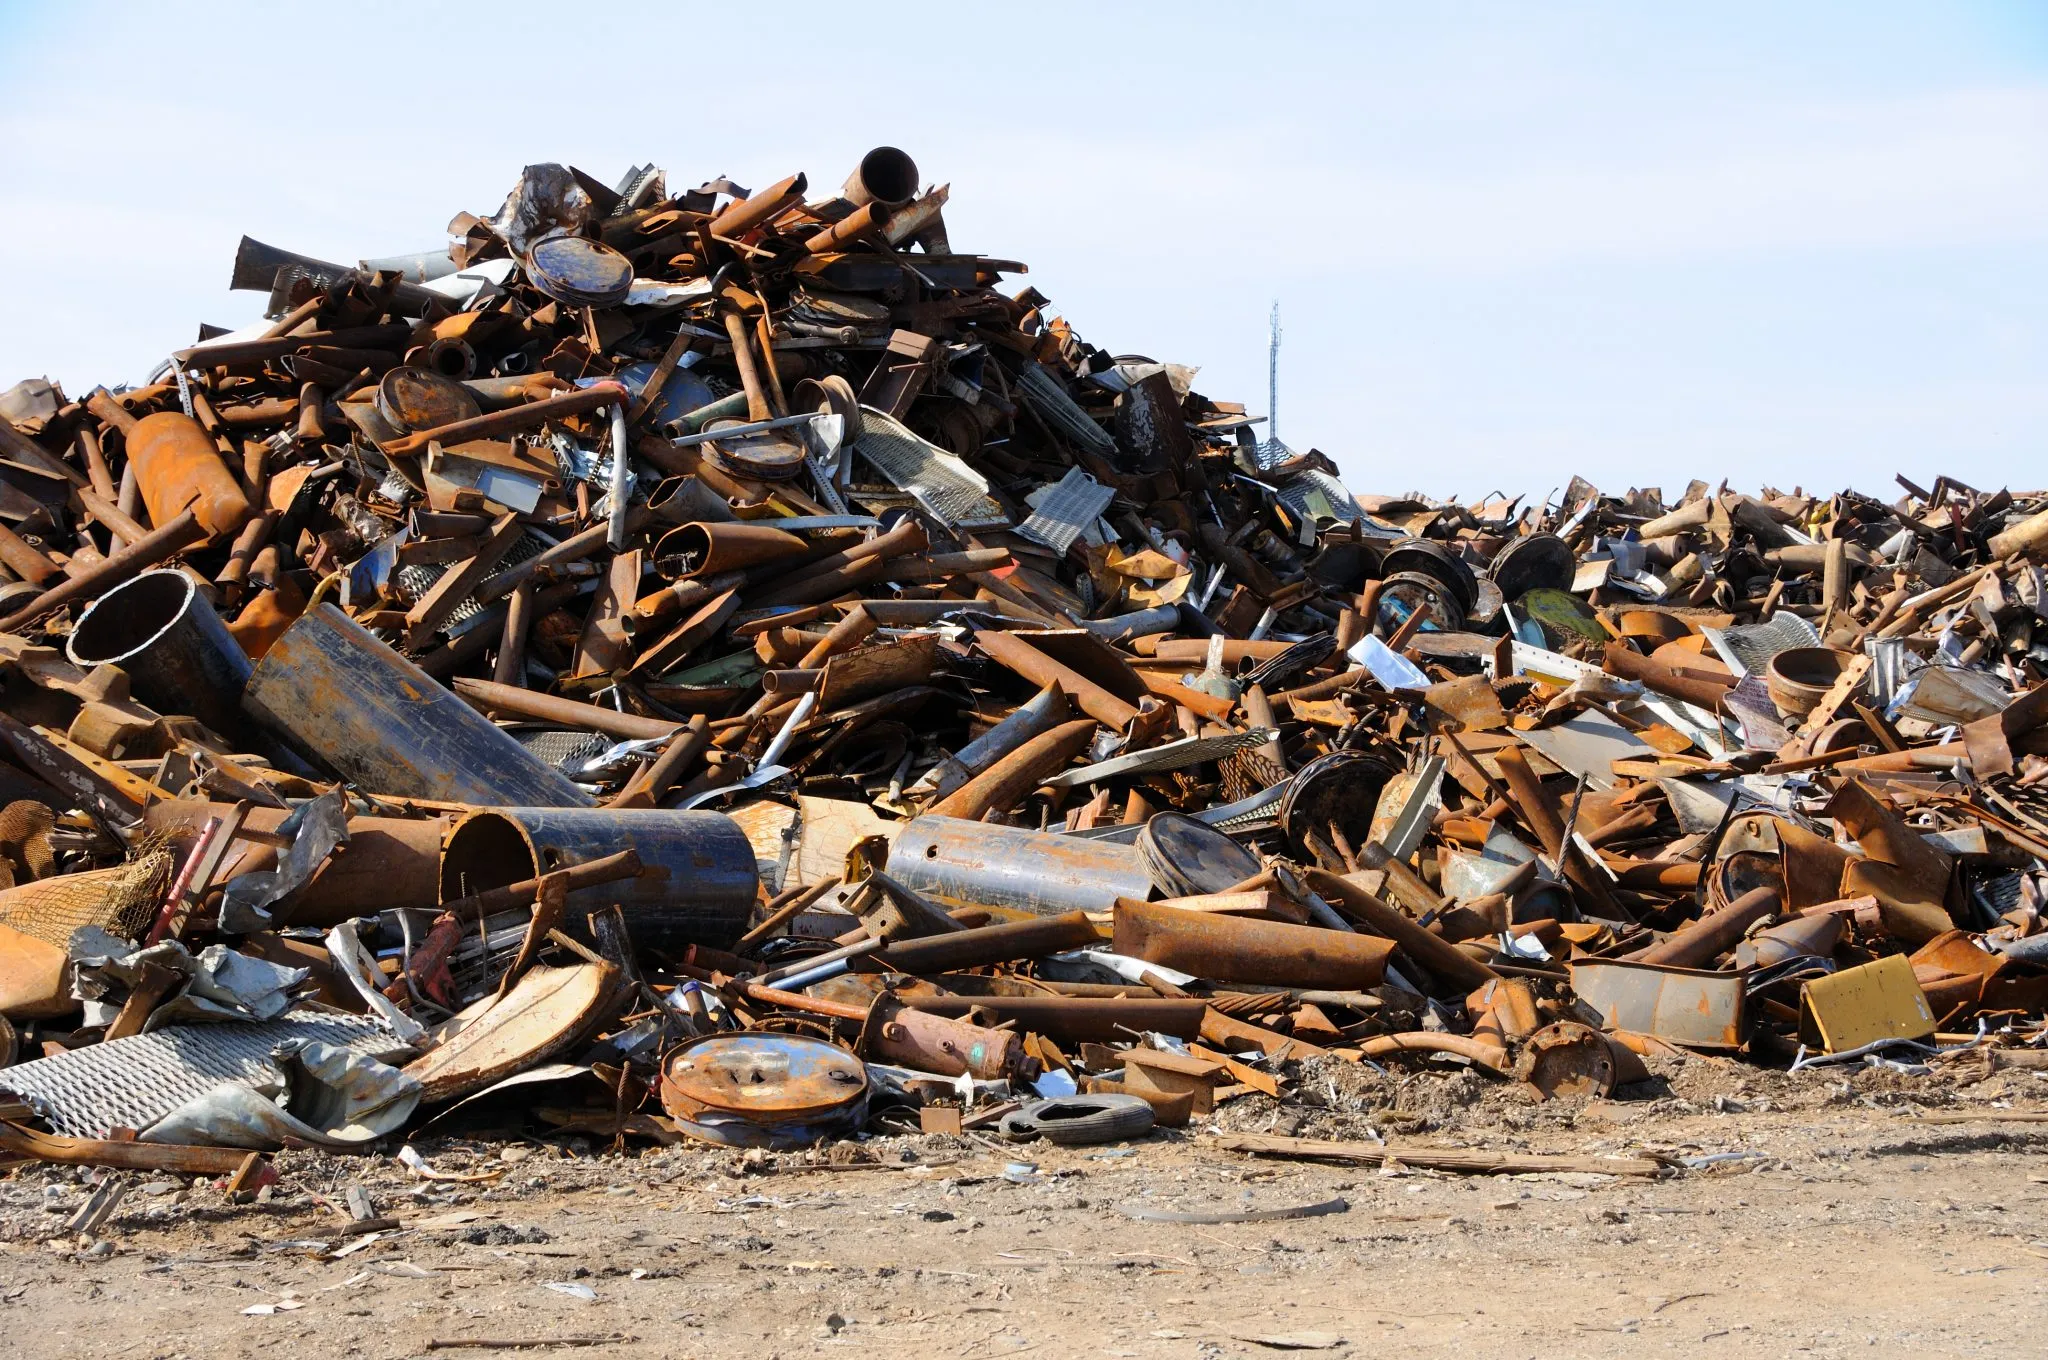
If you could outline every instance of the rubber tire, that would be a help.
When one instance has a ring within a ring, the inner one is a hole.
[[[1122,1094],[1072,1095],[1044,1100],[1004,1117],[1001,1131],[1013,1137],[1043,1136],[1048,1141],[1061,1146],[1080,1146],[1119,1142],[1148,1135],[1154,1125],[1154,1108],[1140,1097]]]

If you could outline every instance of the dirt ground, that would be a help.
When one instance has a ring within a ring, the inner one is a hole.
[[[1386,1076],[1350,1067],[1300,1070],[1289,1106],[1248,1095],[1193,1126],[1122,1147],[1062,1149],[969,1136],[877,1138],[815,1154],[748,1155],[696,1145],[616,1152],[584,1141],[416,1140],[435,1171],[489,1179],[421,1181],[393,1157],[281,1156],[282,1179],[259,1204],[231,1205],[211,1183],[135,1175],[116,1213],[88,1237],[64,1229],[92,1187],[73,1171],[29,1166],[0,1181],[0,1327],[8,1355],[27,1357],[409,1357],[459,1341],[605,1340],[547,1354],[652,1357],[825,1355],[1207,1357],[1263,1355],[1617,1357],[1669,1348],[1703,1356],[2048,1354],[2048,1124],[2012,1117],[2048,1108],[2048,1076],[1963,1065],[1927,1076],[1864,1068],[1774,1074],[1708,1058],[1666,1064],[1631,1100],[1536,1104],[1470,1073]],[[1460,1176],[1252,1158],[1211,1146],[1211,1128],[1515,1151],[1670,1158],[1671,1171],[1651,1180],[1591,1174]],[[1283,1221],[1207,1225],[1142,1221],[1129,1208],[1231,1211],[1309,1205],[1339,1198],[1346,1211]],[[315,1197],[339,1203],[354,1185],[396,1226],[368,1239]]]

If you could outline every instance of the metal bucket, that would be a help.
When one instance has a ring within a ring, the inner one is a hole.
[[[441,896],[444,903],[631,849],[648,869],[664,871],[571,892],[566,899],[565,924],[579,930],[587,914],[620,903],[635,946],[674,955],[693,943],[728,949],[745,929],[758,894],[758,868],[753,846],[735,821],[719,813],[657,809],[580,809],[537,807],[500,807],[474,812],[458,823],[445,841],[441,864]]]
[[[333,606],[325,603],[301,616],[277,639],[251,673],[243,697],[244,712],[297,749],[369,792],[470,804],[587,807],[593,800],[564,776],[528,752],[515,739]]]
[[[219,734],[232,737],[242,727],[240,701],[253,667],[249,658],[200,593],[195,582],[180,570],[148,571],[107,592],[84,611],[70,637],[65,652],[72,662],[88,670],[102,664],[115,664],[128,673],[133,695],[162,713],[192,715]]]

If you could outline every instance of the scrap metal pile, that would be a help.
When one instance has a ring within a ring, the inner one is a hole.
[[[458,215],[447,248],[342,266],[243,241],[232,284],[269,293],[268,323],[180,349],[145,386],[72,396],[38,379],[0,395],[0,873],[0,1147],[13,1156],[263,1175],[242,1149],[364,1147],[406,1130],[471,1126],[787,1148],[873,1128],[968,1129],[1069,1140],[1131,1137],[1248,1095],[1287,1100],[1299,1060],[1471,1067],[1540,1097],[1613,1091],[1645,1076],[1644,1058],[1714,1050],[1769,1064],[2023,1049],[2047,1036],[2048,498],[1905,482],[1901,498],[1570,488],[1548,501],[1354,498],[1325,457],[1258,440],[1244,408],[1193,392],[1190,369],[1088,345],[1007,260],[958,252],[908,156],[880,148],[833,194],[794,176],[752,193],[724,179],[675,193],[653,166],[608,185],[562,165],[529,166],[495,216]]]

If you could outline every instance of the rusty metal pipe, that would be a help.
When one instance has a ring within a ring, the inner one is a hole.
[[[954,972],[1099,945],[1101,937],[1084,912],[1074,911],[1048,917],[973,928],[888,944],[872,958],[875,963],[894,971],[920,975]]]
[[[643,597],[620,616],[620,627],[627,637],[636,639],[649,635],[714,596],[739,587],[745,580],[745,573],[736,571],[709,578],[685,578],[668,587]]]
[[[888,532],[797,568],[787,574],[762,583],[762,588],[748,592],[748,604],[751,609],[806,604],[829,598],[843,587],[836,587],[821,594],[810,594],[797,599],[790,592],[801,592],[820,581],[836,582],[842,579],[844,569],[865,561],[886,561],[909,553],[922,552],[930,545],[925,527],[914,517],[908,517]]]
[[[999,1024],[1013,1021],[1022,1029],[1060,1041],[1091,1042],[1129,1041],[1136,1033],[1150,1031],[1187,1039],[1199,1037],[1207,1005],[1201,998],[1103,997],[1015,997],[948,995],[915,995],[905,999],[912,1009],[957,1018],[979,1009]]]
[[[258,722],[361,787],[377,793],[489,805],[553,804],[586,808],[591,801],[584,792],[329,602],[306,611],[281,634],[256,664],[243,697],[243,707]]]
[[[607,380],[586,388],[408,434],[380,446],[387,455],[408,456],[423,451],[429,443],[449,444],[497,436],[529,429],[552,419],[587,413],[631,398],[624,386]],[[606,538],[609,526],[597,526],[599,543]]]
[[[1379,985],[1395,944],[1378,936],[1185,909],[1158,903],[1124,900],[1115,905],[1114,949],[1118,953],[1213,980],[1353,990]]]
[[[680,525],[661,536],[652,554],[657,564],[681,558],[682,566],[677,575],[685,579],[704,577],[765,565],[805,554],[811,549],[803,538],[765,525],[742,522],[718,523],[694,522]]]
[[[1098,729],[1097,720],[1089,718],[1066,723],[1027,741],[926,810],[930,814],[977,821],[990,811],[1007,811],[1046,778],[1064,768],[1069,761],[1086,750]]]
[[[190,509],[211,539],[235,534],[250,513],[250,502],[239,481],[222,458],[218,446],[199,421],[180,412],[160,412],[142,418],[126,436],[126,449],[152,523],[166,523],[183,510]]]
[[[1473,1037],[1428,1031],[1412,1031],[1369,1038],[1359,1047],[1367,1058],[1376,1058],[1402,1052],[1437,1052],[1460,1056],[1502,1077],[1509,1076],[1506,1050]]]
[[[1614,675],[1638,682],[1659,693],[1691,703],[1712,713],[1733,686],[1683,674],[1677,669],[1636,652],[1626,642],[1614,641],[1607,644],[1602,655],[1603,669]]]
[[[1017,634],[985,630],[975,633],[975,644],[997,664],[1037,686],[1056,684],[1085,712],[1113,730],[1126,732],[1139,717],[1139,709],[1038,650]]]
[[[893,208],[909,203],[919,188],[919,177],[917,165],[908,154],[893,146],[879,146],[867,152],[842,186],[841,196],[854,205],[880,203]]]
[[[1028,741],[1047,732],[1068,719],[1071,710],[1064,692],[1055,684],[1048,684],[1031,700],[1017,708],[988,731],[945,758],[914,787],[914,792],[928,791],[941,800]]]
[[[709,229],[714,236],[731,239],[767,222],[800,201],[807,188],[807,177],[800,172],[760,190],[749,198],[732,203],[710,220]]]
[[[0,524],[0,562],[22,579],[39,588],[45,585],[53,578],[63,575],[63,569],[11,529]]]
[[[886,227],[893,212],[888,205],[878,202],[871,202],[860,207],[839,222],[816,233],[805,240],[804,245],[806,252],[813,255],[836,252],[866,236],[871,235]]]
[[[448,817],[417,819],[353,816],[348,821],[348,839],[309,881],[283,899],[272,911],[279,925],[328,927],[359,916],[370,902],[381,908],[436,909],[439,899],[439,870],[442,840],[454,820]],[[187,839],[196,835],[209,818],[224,818],[233,810],[231,804],[195,799],[176,799],[151,805],[143,819],[149,833]],[[272,867],[276,857],[272,846],[251,844],[216,875],[217,880]],[[251,807],[241,825],[258,834],[274,833],[289,813],[286,809]]]
[[[160,528],[84,572],[55,585],[18,610],[0,619],[0,632],[14,632],[49,613],[80,599],[90,598],[157,565],[207,537],[207,532],[190,509],[184,511]]]
[[[1350,879],[1319,869],[1309,868],[1302,872],[1309,887],[1324,899],[1335,901],[1375,932],[1391,940],[1420,965],[1463,992],[1500,978],[1492,968],[1469,956]]]
[[[1686,925],[1658,943],[1626,956],[1633,961],[1664,966],[1708,968],[1719,955],[1734,947],[1752,925],[1777,913],[1781,905],[1780,889],[1767,885],[1749,891],[1722,908]]]
[[[669,737],[681,729],[682,724],[662,719],[649,718],[508,685],[466,677],[454,677],[452,690],[482,711],[490,711],[596,731],[625,740]]]

